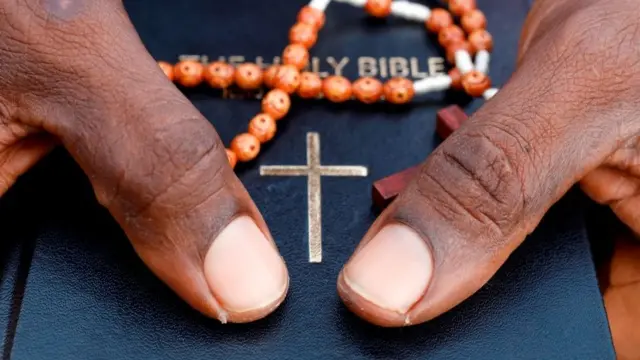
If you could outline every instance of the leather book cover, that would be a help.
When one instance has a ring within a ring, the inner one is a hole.
[[[279,124],[279,132],[255,162],[241,166],[237,172],[266,219],[290,270],[291,284],[287,299],[274,314],[253,324],[224,325],[198,314],[177,297],[142,264],[114,220],[97,202],[85,176],[63,150],[57,150],[24,177],[0,201],[2,280],[0,287],[0,325],[3,337],[3,358],[19,360],[60,359],[372,359],[614,359],[613,349],[583,219],[586,200],[575,190],[553,208],[533,234],[486,286],[454,310],[424,325],[398,329],[383,329],[367,324],[348,312],[336,295],[336,275],[377,214],[372,208],[371,182],[419,163],[440,143],[435,134],[435,113],[444,106],[458,102],[469,114],[483,102],[447,93],[429,94],[407,107],[294,100],[291,114]],[[221,58],[234,63],[248,61],[271,64],[287,43],[287,34],[305,0],[231,0],[128,0],[124,3],[147,48],[156,59],[174,62],[182,56],[199,57],[203,62]],[[312,70],[322,73],[340,73],[352,79],[365,74],[384,79],[395,75],[419,78],[447,71],[440,47],[421,25],[395,19],[384,21],[368,20],[362,10],[338,3],[329,6],[326,24],[313,51]],[[513,69],[520,29],[529,7],[529,1],[477,0],[486,15],[496,44],[489,73],[497,86],[505,83]],[[215,127],[227,144],[260,108],[259,94],[244,95],[201,88],[184,91]],[[308,151],[317,151],[324,166],[362,166],[367,176],[322,177],[320,188],[309,189],[305,176],[269,176],[269,166],[306,165]],[[308,192],[320,193],[321,232],[308,231],[309,213]],[[321,260],[316,254],[310,259],[309,242],[321,245]]]

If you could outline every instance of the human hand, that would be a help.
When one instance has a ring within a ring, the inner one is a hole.
[[[640,233],[640,117],[640,102],[637,95],[640,89],[639,8],[634,0],[537,0],[524,27],[517,69],[508,83],[458,130],[428,157],[415,180],[378,218],[340,274],[337,289],[350,310],[373,323],[393,327],[425,322],[449,310],[473,294],[491,278],[512,252],[538,224],[546,211],[574,185],[579,184],[588,196],[599,203],[608,204],[617,216],[636,233]]]
[[[640,358],[640,350],[637,345],[640,341],[640,332],[637,327],[640,322],[640,307],[637,300],[640,295],[640,241],[627,231],[615,228],[612,232],[610,228],[608,233],[612,233],[613,250],[610,258],[598,265],[599,282],[603,297],[612,338],[617,358],[621,360]]]
[[[3,64],[0,97],[0,194],[7,190],[18,176],[60,142],[85,170],[101,203],[106,206],[125,231],[140,256],[155,273],[198,311],[224,321],[245,322],[266,316],[284,299],[288,284],[288,274],[257,209],[227,163],[225,152],[214,129],[166,78],[143,47],[118,0],[23,0],[0,2],[4,17],[0,27],[0,60]],[[403,264],[387,272],[401,280],[397,289],[358,256],[353,259],[342,274],[365,275],[362,290],[367,291],[367,281],[374,279],[394,295],[389,312],[382,309],[376,292],[368,303],[340,276],[340,293],[354,311],[375,323],[392,326],[423,322],[456,305],[479,288],[539,221],[546,209],[573,184],[581,180],[586,192],[599,202],[609,202],[621,219],[639,232],[632,204],[637,182],[638,126],[629,119],[637,110],[632,98],[639,76],[634,64],[633,1],[567,1],[561,4],[539,1],[526,27],[519,69],[510,83],[461,130],[436,151],[423,167],[423,175],[376,223],[363,244],[388,222],[399,219],[427,235],[433,256],[424,257],[424,245],[416,247],[415,262],[401,254],[406,238],[401,238],[381,264],[401,260]],[[460,179],[449,183],[466,186],[466,194],[456,193],[457,188],[438,188],[436,182]],[[621,187],[610,185],[613,176]]]
[[[99,202],[107,208],[127,234],[139,256],[155,273],[193,307],[208,316],[231,322],[245,322],[264,317],[282,302],[288,286],[288,273],[262,218],[246,191],[229,166],[224,147],[214,129],[166,77],[141,43],[119,0],[0,0],[0,64],[0,195],[6,191],[20,175],[58,143],[62,144],[80,165],[90,180]]]

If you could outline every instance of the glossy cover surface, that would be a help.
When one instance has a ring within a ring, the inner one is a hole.
[[[257,162],[242,167],[238,172],[265,217],[289,267],[291,283],[288,299],[271,317],[251,325],[221,325],[192,311],[145,268],[112,218],[97,203],[84,175],[63,151],[57,151],[26,176],[0,202],[0,223],[7,238],[2,239],[3,278],[0,288],[0,320],[4,337],[3,356],[19,360],[62,359],[364,359],[371,358],[416,359],[614,359],[610,337],[592,263],[582,210],[585,202],[579,193],[571,193],[547,215],[542,224],[486,287],[459,307],[428,324],[404,329],[380,329],[362,322],[345,309],[336,295],[335,282],[338,272],[376,215],[371,208],[371,182],[420,162],[439,143],[434,134],[436,111],[456,101],[470,113],[482,103],[442,93],[431,95],[406,108],[295,100],[290,116],[282,122],[275,140],[264,148]],[[210,60],[222,56],[231,61],[256,61],[256,57],[270,64],[286,45],[288,29],[304,1],[129,0],[124,2],[149,51],[159,60],[175,61],[179,55],[206,55]],[[388,22],[366,20],[361,11],[339,3],[328,9],[327,23],[313,52],[318,71],[336,73],[336,67],[351,79],[376,69],[379,76],[385,74],[381,62],[391,66],[414,77],[441,71],[442,53],[421,25],[394,20]],[[368,168],[367,177],[323,177],[321,194],[323,262],[309,263],[307,220],[307,178],[260,176],[260,166],[306,164],[308,133],[319,135],[321,160],[323,165],[354,165]],[[478,0],[496,40],[491,75],[498,86],[504,83],[512,72],[520,28],[529,6],[528,1]],[[256,99],[223,99],[221,93],[203,88],[184,92],[216,127],[227,144],[247,123],[260,106]]]

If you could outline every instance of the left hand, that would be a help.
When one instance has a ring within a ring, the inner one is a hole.
[[[249,195],[229,165],[224,146],[214,128],[168,79],[144,47],[127,16],[121,0],[0,0],[0,161],[0,196],[10,187],[19,176],[57,144],[61,144],[78,163],[87,176],[100,203],[107,208],[127,235],[136,251],[151,270],[189,304],[204,314],[224,322],[248,322],[267,316],[283,301],[288,287],[288,272],[265,223]]]

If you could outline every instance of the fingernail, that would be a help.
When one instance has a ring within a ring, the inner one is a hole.
[[[403,224],[391,224],[386,226],[361,249],[345,267],[343,275],[346,285],[354,292],[373,304],[383,309],[404,314],[424,295],[432,274],[432,257],[428,246],[416,231]]]
[[[216,298],[227,312],[234,313],[259,312],[263,308],[267,314],[283,300],[288,284],[288,276],[285,264],[274,245],[270,242],[252,219],[244,215],[232,221],[218,236],[213,242],[205,258],[205,276],[210,287]]]

